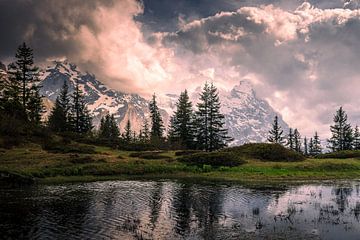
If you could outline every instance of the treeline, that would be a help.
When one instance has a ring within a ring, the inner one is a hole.
[[[9,65],[6,78],[0,81],[0,114],[1,120],[0,135],[10,136],[14,139],[36,134],[54,133],[72,139],[85,139],[94,143],[102,143],[124,148],[133,148],[137,150],[155,148],[196,149],[208,151],[213,151],[225,147],[231,138],[227,136],[227,131],[224,127],[224,116],[220,112],[220,101],[217,88],[212,84],[205,83],[195,112],[186,90],[181,93],[176,105],[176,110],[170,121],[169,128],[166,135],[163,120],[154,94],[149,105],[150,121],[145,120],[139,133],[134,132],[129,119],[125,127],[121,132],[113,115],[108,114],[102,118],[99,129],[95,129],[92,123],[92,117],[86,106],[83,94],[77,81],[75,82],[74,91],[71,95],[66,80],[63,85],[47,120],[43,123],[42,116],[44,109],[43,102],[39,92],[41,86],[39,82],[39,68],[34,65],[33,50],[24,43],[17,49],[15,56],[15,62]]]
[[[277,143],[287,147],[295,151],[303,154],[307,156],[315,156],[321,154],[323,151],[323,149],[320,138],[316,130],[312,138],[308,138],[306,137],[302,138],[300,132],[296,128],[294,129],[290,128],[288,133],[285,135],[282,129],[278,122],[278,118],[279,117],[275,116],[274,121],[272,128],[269,132],[268,141],[271,143]],[[348,121],[348,116],[341,106],[336,112],[333,118],[333,125],[330,126],[331,138],[327,139],[327,148],[333,152],[341,151],[346,150],[360,150],[360,133],[357,124],[354,129]]]
[[[227,136],[227,131],[224,127],[224,117],[220,112],[220,102],[217,89],[213,84],[206,83],[202,90],[196,112],[194,111],[192,103],[189,99],[187,91],[182,92],[176,104],[176,110],[171,118],[167,135],[165,135],[165,128],[157,102],[155,93],[149,103],[150,121],[150,125],[146,119],[141,129],[138,134],[131,130],[131,123],[129,119],[122,134],[117,126],[113,115],[108,114],[102,118],[98,134],[100,139],[110,141],[116,141],[120,140],[128,145],[132,144],[136,145],[145,144],[159,148],[186,149],[195,149],[209,151],[213,151],[225,147],[231,138]]]

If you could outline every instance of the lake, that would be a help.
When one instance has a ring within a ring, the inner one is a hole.
[[[177,181],[107,181],[102,182],[63,184],[57,185],[40,185],[18,188],[0,188],[0,229],[1,239],[147,239],[296,239],[360,239],[360,201],[359,190],[360,182],[356,181],[307,184],[275,188],[251,188],[236,184],[208,183],[193,183]]]

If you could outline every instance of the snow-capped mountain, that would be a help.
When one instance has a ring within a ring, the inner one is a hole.
[[[223,89],[219,89],[219,95],[221,103],[221,111],[225,117],[225,126],[228,130],[228,134],[235,140],[229,145],[238,145],[250,142],[267,142],[268,133],[272,126],[275,114],[279,116],[279,124],[286,133],[289,127],[283,120],[280,114],[275,112],[273,108],[264,100],[258,98],[250,82],[243,80],[229,91]],[[169,113],[175,110],[178,96],[173,94],[167,94],[159,99],[159,106],[164,109]],[[195,91],[189,94],[192,102],[196,106],[202,87],[198,87]]]
[[[55,61],[53,65],[44,70],[41,75],[41,93],[50,100],[54,102],[65,80],[68,84],[70,93],[74,90],[75,81],[77,80],[81,89],[84,93],[87,105],[94,117],[94,124],[98,125],[102,116],[108,113],[113,114],[119,125],[122,130],[129,118],[131,122],[133,130],[138,131],[140,130],[144,120],[148,114],[148,100],[136,94],[129,94],[114,90],[109,88],[99,81],[93,74],[80,72],[76,66],[66,61]],[[247,142],[265,142],[275,114],[279,115],[280,124],[284,129],[288,128],[287,124],[283,121],[280,115],[276,113],[266,101],[257,98],[251,84],[246,81],[242,81],[230,91],[219,90],[220,97],[222,106],[221,110],[225,117],[226,126],[229,131],[229,135],[235,139],[231,145],[241,144]],[[175,109],[178,95],[174,94],[158,95],[158,102],[165,125],[169,122],[169,118]],[[198,87],[195,91],[189,94],[195,106],[202,87]]]
[[[133,130],[138,131],[140,130],[146,115],[148,114],[148,101],[137,94],[129,94],[120,92],[109,88],[96,79],[95,75],[88,73],[83,73],[78,70],[77,66],[66,61],[55,61],[53,66],[48,67],[41,75],[41,94],[45,96],[49,99],[54,102],[60,91],[64,81],[68,82],[70,94],[74,91],[75,81],[77,80],[80,88],[83,92],[85,96],[85,101],[89,110],[91,111],[94,117],[94,125],[97,126],[99,124],[101,117],[108,113],[113,114],[121,129],[123,129],[128,119],[131,121]]]
[[[278,114],[279,123],[282,127],[285,133],[289,127],[283,120],[280,114],[275,112],[273,108],[269,105],[267,101],[258,98],[250,83],[246,81],[241,81],[238,85],[234,86],[231,91],[220,91],[220,97],[222,105],[222,112],[225,116],[225,124],[229,131],[229,135],[235,139],[232,145],[236,145],[248,142],[266,142],[269,131],[272,127],[274,116]]]

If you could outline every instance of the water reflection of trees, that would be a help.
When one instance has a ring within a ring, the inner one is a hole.
[[[335,187],[334,189],[333,187],[333,192],[335,195],[335,203],[337,204],[339,211],[344,212],[348,206],[349,202],[348,203],[348,199],[351,195],[353,191],[353,188],[351,187]]]
[[[183,236],[193,230],[200,231],[200,234],[206,239],[213,237],[218,227],[218,220],[221,215],[223,198],[222,195],[221,187],[215,186],[211,186],[211,189],[204,186],[185,184],[181,184],[174,194],[173,202],[172,205],[174,209],[176,225],[175,228],[175,232]]]

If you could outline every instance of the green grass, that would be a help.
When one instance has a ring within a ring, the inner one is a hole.
[[[236,181],[247,182],[280,182],[310,180],[352,179],[356,178],[360,178],[360,160],[355,158],[347,159],[308,159],[298,162],[268,162],[252,159],[246,159],[246,163],[240,166],[234,167],[213,167],[209,165],[199,166],[190,166],[178,161],[174,151],[163,152],[160,154],[168,157],[164,159],[144,159],[130,156],[131,152],[115,150],[107,147],[95,147],[96,154],[72,154],[52,153],[44,150],[39,146],[35,144],[28,144],[28,145],[10,149],[0,149],[0,173],[11,173],[22,176],[31,177],[40,182],[94,181],[96,180],[123,179],[174,178]],[[80,158],[80,161],[74,161],[74,157]]]

